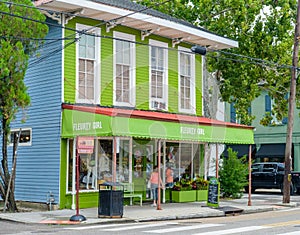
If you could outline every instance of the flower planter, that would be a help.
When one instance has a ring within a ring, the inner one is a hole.
[[[207,201],[208,195],[208,190],[196,190],[197,194],[197,201]]]
[[[192,202],[196,201],[197,196],[196,191],[197,190],[190,190],[188,191],[172,191],[172,201],[175,202]]]

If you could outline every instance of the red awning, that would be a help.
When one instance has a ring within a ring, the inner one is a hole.
[[[136,110],[130,109],[112,108],[96,106],[72,105],[74,104],[62,104],[62,108],[65,109],[74,110],[99,114],[110,116],[127,117],[137,118],[144,119],[152,120],[165,121],[181,123],[195,124],[204,125],[214,126],[233,127],[247,129],[251,129],[255,128],[251,126],[242,125],[234,123],[220,121],[203,117],[188,115],[170,113],[153,111]]]

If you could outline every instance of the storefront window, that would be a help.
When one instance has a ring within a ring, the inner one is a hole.
[[[107,138],[81,137],[83,147],[77,146],[72,139],[68,140],[68,191],[75,191],[76,153],[76,147],[78,148],[79,160],[79,178],[81,191],[90,190],[98,190],[98,185],[107,182],[111,182],[115,181],[120,183],[125,182],[134,182],[136,188],[146,189],[146,183],[149,178],[154,166],[158,164],[158,160],[157,143],[153,140],[138,140],[118,137],[112,138]],[[200,144],[191,143],[163,142],[161,145],[161,161],[162,179],[165,180],[165,172],[168,167],[171,167],[174,181],[178,181],[183,178],[193,179],[196,175],[201,175]]]
[[[68,191],[72,191],[73,174],[73,165],[74,165],[73,163],[75,159],[74,153],[73,149],[74,141],[73,139],[69,139],[68,142],[68,180],[67,178],[68,186]]]
[[[199,176],[203,176],[205,174],[203,173],[205,172],[201,171],[201,167],[200,150],[200,146],[202,145],[198,144],[193,144],[193,154],[192,156],[193,162],[192,166],[193,164],[193,177]]]
[[[157,164],[154,158],[155,141],[151,140],[133,140],[133,157],[132,161],[133,167],[133,177],[136,179],[140,178],[141,179],[149,178],[153,168],[153,164]]]
[[[192,177],[192,160],[191,162],[192,156],[192,144],[188,143],[181,143],[180,146],[180,160],[181,176],[182,178],[189,179]]]
[[[97,166],[98,170],[97,179],[99,184],[106,182],[112,182],[113,173],[112,171],[112,167],[113,147],[113,140],[111,139],[99,139],[98,142],[98,164]]]
[[[117,169],[116,182],[120,182],[118,183],[125,182],[129,182],[129,178],[131,170],[130,165],[130,157],[129,159],[130,151],[130,140],[128,139],[121,139],[117,138]]]
[[[173,171],[173,175],[174,181],[178,181],[180,176],[180,172],[179,155],[179,144],[177,143],[166,143],[166,152],[165,150],[166,156],[166,166],[171,168]]]
[[[178,143],[166,142],[166,167],[170,167],[173,171],[174,181],[178,181],[183,178],[192,179],[197,175],[200,175],[201,171],[200,147],[200,144],[190,143]]]
[[[77,149],[79,156],[79,174],[80,190],[83,190],[96,189],[97,169],[97,165],[96,150],[95,141],[93,137],[80,137],[82,138],[78,138]]]

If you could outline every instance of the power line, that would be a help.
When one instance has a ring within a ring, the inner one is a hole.
[[[83,34],[92,36],[97,37],[105,38],[109,38],[113,40],[120,40],[141,45],[152,46],[147,44],[139,42],[120,39],[109,36],[101,35],[96,35],[87,32],[96,27],[98,27],[107,23],[114,20],[126,17],[130,15],[150,9],[150,7],[147,7],[138,11],[130,13],[124,16],[118,17],[109,21],[102,22],[84,30],[77,30],[73,28],[67,27],[61,25],[55,24],[49,22],[45,22],[14,14],[1,11],[0,10],[0,14],[3,14],[23,19],[32,21],[38,23],[46,24],[50,26],[57,27],[67,30],[73,31],[79,34],[79,35]],[[294,68],[293,66],[282,64],[280,64],[273,62],[252,57],[242,55],[228,52],[220,50],[211,50],[207,52],[217,52],[234,56],[244,58],[250,60],[250,61],[235,59],[226,57],[207,55],[214,58],[219,58],[224,60],[228,60],[237,62],[258,65],[265,67],[267,66],[267,64],[271,65],[278,68],[293,68],[299,70],[299,67]],[[74,39],[71,33],[70,37],[65,38],[53,39],[53,41],[58,40],[56,41],[63,40],[71,40],[74,44],[77,40]],[[12,4],[25,7],[34,8],[34,7],[22,4],[18,4],[10,2],[4,1],[0,1],[4,3]],[[64,12],[52,11],[58,13],[74,15],[74,14]],[[155,6],[169,2],[170,0],[160,3],[156,3]],[[165,49],[178,51],[180,50],[169,48],[162,48]],[[19,38],[25,40],[31,40],[28,38]],[[38,9],[46,10],[42,8],[38,8]],[[193,53],[189,52],[183,51],[186,53]],[[85,17],[91,19],[93,18]],[[50,41],[52,39],[47,39]],[[3,37],[5,36],[0,36]]]
[[[132,12],[126,15],[122,16],[112,19],[109,21],[105,21],[93,26],[92,26],[88,29],[82,30],[78,30],[60,25],[47,22],[40,21],[26,17],[22,16],[20,16],[10,13],[0,11],[0,13],[12,16],[13,17],[17,17],[23,19],[30,20],[39,23],[45,24],[56,27],[69,30],[71,31],[75,31],[74,37],[75,37],[77,32],[80,36],[82,34],[91,35],[87,33],[87,32],[96,27],[98,27],[107,23],[111,21],[116,21],[120,19],[124,18],[137,13],[142,12],[151,8],[155,6],[158,6],[166,3],[170,1],[171,0],[167,0],[161,3],[156,3],[152,6],[150,7],[146,7],[140,10]],[[36,7],[31,6],[22,4],[12,3],[14,2],[0,1],[8,4],[12,4],[28,8],[36,8]],[[62,14],[66,14],[74,16],[79,16],[75,14],[74,14],[56,11],[50,11],[51,12],[59,13]],[[68,46],[77,41],[78,40],[73,40],[73,42],[72,43],[68,43]],[[37,9],[41,10],[42,9],[49,12],[48,10],[41,8],[37,8]],[[92,19],[88,17],[83,17],[83,18],[87,18]],[[95,37],[97,35],[91,34]],[[58,53],[57,49],[55,52]],[[62,39],[56,39],[58,40],[56,41],[60,40]],[[65,47],[61,49],[62,51]],[[45,45],[42,46],[45,47]],[[71,40],[73,39],[72,37]]]
[[[254,63],[259,65],[266,66],[267,66],[267,64],[273,65],[275,67],[282,68],[286,68],[299,69],[298,67],[294,68],[293,66],[285,65],[281,65],[277,63],[269,61],[256,58],[243,55],[232,53],[226,51],[218,50],[212,50],[212,52],[219,52],[224,54],[231,55],[244,58],[251,60],[250,61],[249,63],[253,63],[251,61],[258,61]]]

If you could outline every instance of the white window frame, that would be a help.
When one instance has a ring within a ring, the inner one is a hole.
[[[32,128],[21,128],[21,132],[25,131],[29,131],[30,133],[30,141],[23,143],[19,142],[18,146],[31,146],[32,144]],[[11,134],[15,133],[15,132],[19,133],[20,129],[12,129],[10,130],[9,141],[9,146],[13,146],[13,142],[11,142]],[[22,133],[21,134],[22,136]]]
[[[150,61],[149,72],[149,109],[156,110],[168,110],[168,49],[168,43],[166,43],[150,39],[149,42],[150,45],[149,50],[149,63]],[[152,98],[151,94],[152,94],[151,90],[152,80],[152,46],[154,47],[167,48],[163,50],[164,59],[163,64],[163,97],[161,98]],[[160,107],[160,104],[162,104],[162,107]]]
[[[136,63],[135,42],[135,35],[128,34],[116,31],[114,31],[113,36],[115,38],[113,42],[114,52],[113,62],[114,66],[113,75],[114,79],[113,86],[113,99],[114,105],[118,106],[133,107],[135,106],[136,91],[135,80],[135,71]],[[130,66],[129,73],[129,102],[121,102],[116,100],[116,44],[118,39],[123,40],[125,40],[131,42],[130,45],[130,55],[129,68]]]
[[[182,47],[178,47],[178,94],[179,92],[178,98],[179,96],[178,103],[179,107],[178,108],[179,112],[191,114],[196,114],[196,110],[195,93],[196,86],[195,85],[195,55],[190,53],[190,50],[186,48]],[[191,57],[191,72],[190,91],[191,96],[190,105],[191,109],[185,109],[181,108],[181,84],[181,69],[180,58],[182,53],[184,53],[188,55]]]
[[[272,118],[271,125],[283,125],[282,120],[278,121],[280,120],[277,120],[276,115],[272,113],[273,109],[273,107],[275,104],[274,98],[270,97],[271,103],[271,112],[270,114]]]
[[[99,104],[100,104],[100,79],[101,81],[100,74],[101,69],[100,64],[100,52],[101,40],[100,42],[101,29],[99,28],[93,28],[90,26],[76,23],[76,28],[77,32],[79,31],[85,30],[88,32],[86,33],[91,33],[95,34],[95,54],[94,75],[94,95],[93,99],[89,99],[87,98],[85,99],[79,98],[79,40],[76,44],[76,102],[78,103]],[[77,38],[81,36],[77,33]]]

